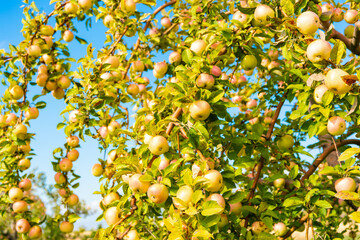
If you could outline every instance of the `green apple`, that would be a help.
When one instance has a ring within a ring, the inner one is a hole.
[[[241,64],[242,69],[247,70],[253,70],[257,65],[257,60],[255,56],[253,55],[247,55],[242,59]]]

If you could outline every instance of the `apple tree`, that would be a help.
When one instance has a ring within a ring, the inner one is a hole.
[[[0,52],[0,64],[5,90],[1,100],[0,130],[1,138],[1,203],[14,211],[18,233],[25,239],[41,238],[41,222],[26,207],[32,200],[24,196],[24,179],[28,179],[27,169],[36,153],[30,147],[35,134],[26,130],[40,113],[46,115],[46,102],[40,99],[49,94],[66,103],[66,108],[58,112],[65,117],[56,127],[67,135],[63,145],[53,151],[54,179],[65,210],[52,217],[63,233],[71,233],[78,217],[75,209],[80,199],[76,194],[80,177],[75,171],[83,164],[76,161],[81,151],[80,143],[89,137],[95,139],[104,155],[91,169],[94,176],[99,178],[99,188],[93,190],[102,196],[98,220],[105,219],[107,226],[97,231],[93,239],[289,239],[296,230],[323,239],[341,239],[358,234],[360,198],[358,188],[360,141],[356,137],[359,131],[358,84],[357,68],[360,55],[359,2],[350,0],[346,2],[306,0],[251,1],[173,0],[169,1],[141,0],[50,0],[54,10],[49,13],[39,12],[35,2],[24,0],[23,41]],[[95,19],[106,26],[104,46],[98,50],[94,48],[90,39],[83,39],[78,27],[83,24],[91,30],[91,21]],[[75,59],[68,47],[75,39],[88,47],[86,55]],[[42,94],[31,94],[40,88]],[[345,23],[344,35],[339,30]],[[341,223],[346,229],[338,229]]]

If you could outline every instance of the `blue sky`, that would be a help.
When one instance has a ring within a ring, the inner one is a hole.
[[[48,180],[48,184],[54,184],[53,176],[54,172],[51,165],[52,157],[52,151],[65,143],[65,136],[62,130],[56,131],[56,125],[64,119],[59,114],[66,107],[62,100],[55,100],[50,94],[40,99],[47,102],[47,108],[40,110],[40,117],[36,120],[32,120],[29,132],[37,133],[31,145],[36,155],[32,161],[32,169],[36,168],[40,171],[46,173]],[[81,141],[80,155],[79,159],[74,163],[75,172],[81,176],[80,185],[74,192],[79,195],[80,199],[85,200],[88,205],[96,207],[100,199],[99,195],[92,195],[94,191],[98,190],[99,186],[98,178],[93,177],[91,173],[91,168],[93,164],[97,162],[97,158],[103,158],[98,149],[97,141],[90,138],[87,138],[85,143]],[[3,34],[0,35],[0,48],[7,48],[9,43],[16,45],[24,39],[20,31],[22,27],[21,21],[22,17],[21,1],[16,1],[3,1],[0,10],[0,28]],[[88,32],[84,26],[84,22],[80,22],[77,26],[79,31],[78,36],[87,40],[92,43],[97,50],[101,48],[105,39],[105,34],[106,29],[100,20],[97,24],[93,18],[92,22],[93,26]],[[87,46],[78,44],[75,39],[69,46],[71,55],[76,59],[85,55]],[[75,224],[79,226],[95,227],[99,224],[95,222],[97,214],[93,216],[80,220]],[[48,13],[53,10],[53,6],[49,6],[47,0],[38,0],[36,3],[39,9]],[[167,58],[168,54],[159,54],[153,61],[161,61]],[[31,87],[32,95],[41,92],[40,88],[36,87]],[[346,24],[336,24],[336,29],[342,32]],[[151,71],[144,75],[152,78]],[[0,85],[0,92],[2,92],[4,87]],[[54,36],[59,39],[59,34]],[[131,38],[130,43],[135,42]],[[281,116],[284,117],[284,110]],[[287,106],[286,110],[290,110]],[[318,152],[313,152],[314,155]]]

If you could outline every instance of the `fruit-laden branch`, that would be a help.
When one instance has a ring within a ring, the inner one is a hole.
[[[360,140],[356,139],[347,139],[349,140],[344,140],[336,143],[336,147],[334,144],[325,149],[323,153],[315,160],[303,177],[302,177],[300,181],[303,186],[304,182],[304,181],[310,177],[321,163],[329,154],[335,150],[335,147],[339,148],[339,147],[347,145],[354,144],[360,146]],[[306,221],[309,216],[308,214],[301,218],[299,222],[301,223],[298,227],[294,226],[280,239],[285,239],[288,237]]]
[[[313,163],[309,168],[308,170],[300,180],[301,184],[303,184],[305,180],[311,176],[315,171],[317,168],[328,155],[335,150],[336,146],[338,148],[342,146],[353,144],[360,146],[360,140],[356,139],[347,139],[349,140],[344,140],[336,143],[336,145],[333,144],[326,149],[324,151]]]
[[[354,38],[350,39],[345,36],[336,30],[334,29],[331,30],[331,34],[330,37],[332,38],[341,40],[351,52],[357,55],[360,55],[360,48],[359,44],[360,38],[360,24],[358,21],[355,25],[353,37]],[[330,27],[330,22],[328,21],[322,21],[321,24],[322,24],[322,28],[327,32]]]
[[[118,225],[125,221],[126,219],[133,215],[138,208],[136,204],[136,199],[134,195],[133,195],[130,201],[131,207],[130,212],[126,214],[126,215],[113,225],[111,232],[117,225]]]
[[[148,28],[149,27],[151,22],[159,12],[168,6],[175,4],[177,1],[178,0],[173,0],[169,2],[164,4],[156,9],[148,20],[147,20],[145,25],[143,29],[144,31],[145,32]],[[140,39],[139,37],[137,41],[135,44],[134,48],[132,52],[132,54],[129,59],[129,63],[127,65],[125,69],[124,74],[122,77],[122,80],[124,80],[130,68],[131,63],[130,61],[132,57],[133,57],[135,52],[136,52],[140,45]]]

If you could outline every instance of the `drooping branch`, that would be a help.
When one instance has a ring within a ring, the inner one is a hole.
[[[128,213],[117,222],[113,225],[112,230],[118,225],[125,221],[126,219],[133,215],[138,208],[136,204],[136,200],[135,196],[132,196],[131,200],[130,201],[131,208],[129,213]]]

